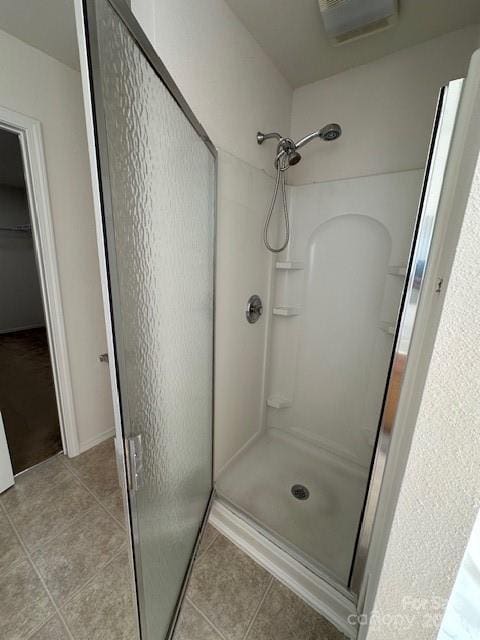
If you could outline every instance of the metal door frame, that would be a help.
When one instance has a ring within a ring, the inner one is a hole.
[[[119,403],[120,423],[123,439],[123,450],[124,468],[128,467],[128,454],[125,444],[125,416],[129,414],[127,397],[121,393],[120,380],[125,378],[126,365],[122,352],[116,345],[123,342],[121,327],[115,324],[114,316],[119,311],[116,301],[120,299],[114,238],[113,212],[111,197],[106,124],[101,85],[99,43],[96,16],[96,6],[99,1],[108,3],[126,28],[159,79],[175,101],[183,114],[211,153],[214,162],[213,261],[212,297],[213,305],[212,336],[212,438],[211,493],[179,594],[177,604],[167,634],[167,639],[172,637],[200,541],[208,520],[214,497],[214,409],[215,377],[215,320],[216,298],[215,294],[216,264],[218,154],[216,148],[191,109],[129,7],[124,0],[81,0],[82,4],[90,89],[91,110],[95,137],[95,150],[99,189],[109,302],[110,318],[113,342],[115,376]],[[134,492],[127,489],[127,499],[129,511],[131,542],[138,562],[134,562],[134,572],[140,632],[147,626],[144,620],[143,594],[136,501]]]

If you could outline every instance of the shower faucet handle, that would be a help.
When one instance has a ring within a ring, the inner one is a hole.
[[[252,324],[258,321],[263,312],[263,304],[260,297],[254,293],[248,300],[245,314],[248,322]]]

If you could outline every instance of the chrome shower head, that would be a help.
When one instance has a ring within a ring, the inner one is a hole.
[[[289,166],[293,166],[299,163],[301,159],[301,156],[297,150],[294,142],[291,138],[285,137],[279,140],[277,147],[277,155],[275,161],[275,167],[281,166],[282,171],[286,170]]]
[[[278,140],[277,149],[277,153],[274,164],[276,168],[281,165],[284,172],[289,166],[293,166],[299,163],[302,158],[299,152],[301,148],[313,140],[319,138],[325,141],[332,141],[338,139],[342,133],[340,125],[336,123],[331,123],[307,135],[303,138],[295,142],[289,137],[283,137],[277,132],[266,133],[258,132],[256,138],[258,144],[261,145],[265,141],[272,138]]]
[[[299,163],[301,159],[301,155],[294,149],[287,152],[287,158],[289,166],[293,166]]]
[[[313,140],[320,138],[325,141],[331,141],[335,140],[340,137],[342,131],[340,125],[335,123],[331,123],[318,130],[313,132],[307,135],[301,139],[294,143],[295,149],[297,150],[301,148]]]
[[[318,133],[320,138],[325,141],[332,141],[337,139],[341,136],[342,132],[340,125],[335,123],[330,123],[322,128]]]

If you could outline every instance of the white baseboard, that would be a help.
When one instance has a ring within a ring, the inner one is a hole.
[[[100,433],[93,437],[86,440],[80,442],[79,453],[82,453],[97,445],[106,440],[113,437],[115,435],[115,431],[114,427],[111,428]]]
[[[357,613],[355,604],[266,538],[217,499],[214,503],[209,518],[212,525],[243,551],[319,613],[327,619],[349,638],[354,639],[357,635],[357,627],[348,622],[348,617]]]

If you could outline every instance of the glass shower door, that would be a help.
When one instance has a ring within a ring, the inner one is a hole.
[[[117,374],[129,481],[129,499],[142,639],[161,640],[170,636],[194,552],[212,495],[213,317],[216,152],[125,4],[117,0],[85,0],[85,6],[101,188]]]
[[[374,454],[370,470],[369,484],[365,498],[363,513],[358,532],[355,552],[351,569],[350,587],[357,595],[361,592],[368,555],[387,458],[396,418],[419,307],[421,300],[430,253],[450,150],[454,134],[464,79],[458,79],[451,82],[440,90],[418,209],[416,227],[412,243],[405,284],[397,322],[395,340],[387,379]],[[437,284],[439,294],[442,285],[442,281]]]

